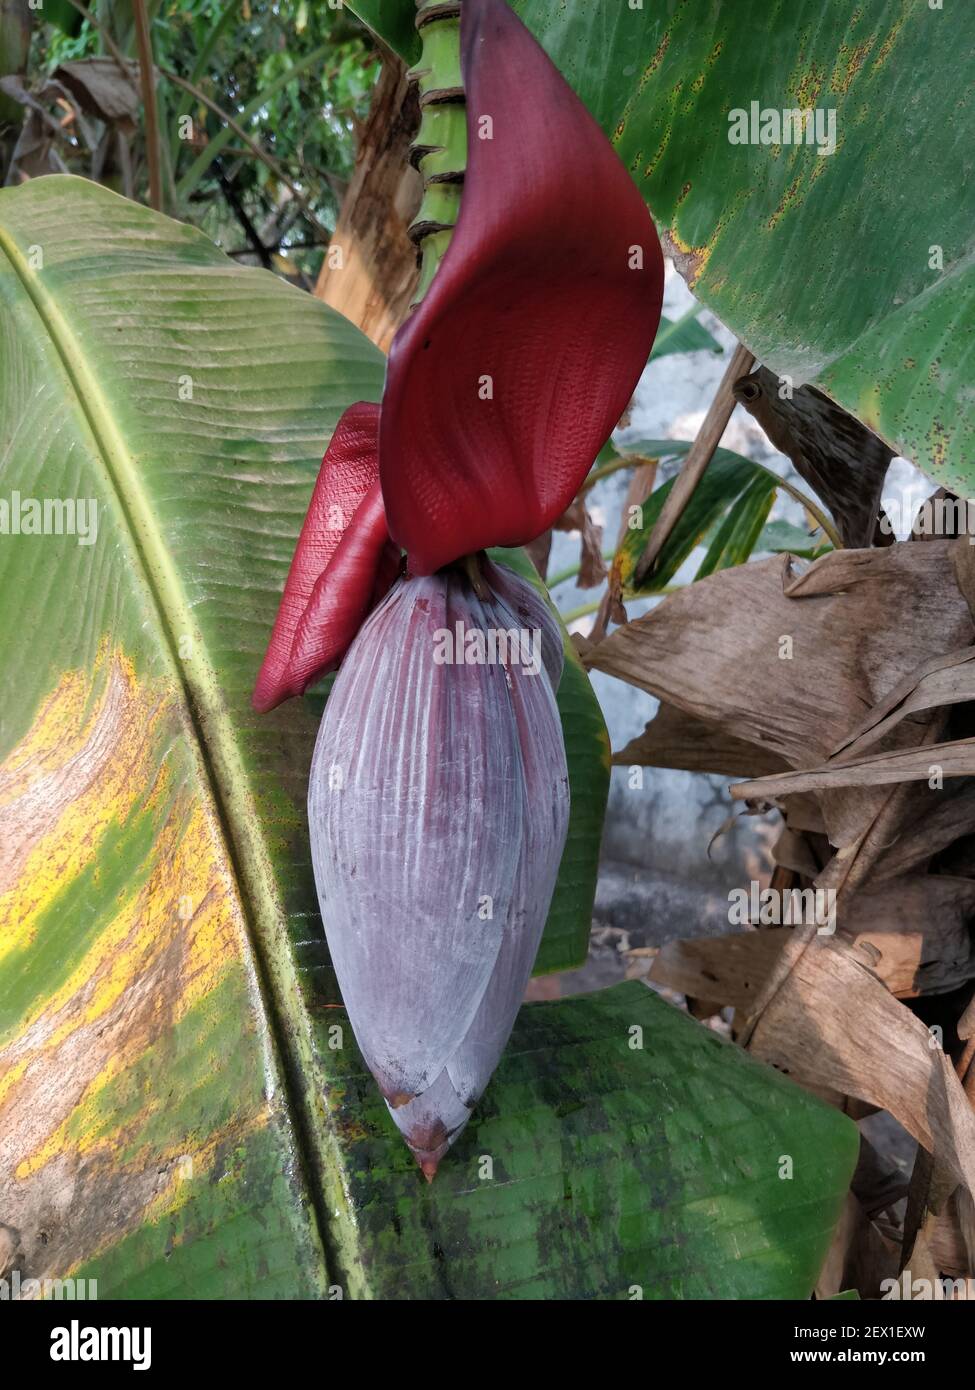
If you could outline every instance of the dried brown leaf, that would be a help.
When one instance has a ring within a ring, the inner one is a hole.
[[[893,994],[903,997],[952,991],[975,976],[975,960],[968,923],[975,913],[975,880],[937,875],[912,875],[856,891],[839,917],[839,926],[859,943],[870,943],[880,954],[874,969]]]
[[[737,932],[717,937],[667,941],[659,950],[649,972],[650,979],[687,996],[711,1001],[722,1007],[729,1006],[748,1014],[753,1010],[791,934],[787,927],[767,930]]]
[[[555,529],[567,532],[579,531],[581,549],[579,574],[576,582],[579,588],[596,588],[607,576],[608,572],[602,554],[602,528],[594,523],[586,507],[583,496],[578,496],[555,524]]]
[[[844,761],[859,756],[879,741],[902,720],[916,713],[975,700],[975,648],[968,647],[932,659],[919,669],[911,673],[868,713],[858,726],[851,730],[834,750],[834,757]]]
[[[943,789],[913,783],[905,818],[887,847],[882,849],[873,866],[872,879],[876,881],[905,874],[924,866],[935,856],[975,829],[975,782],[949,781]],[[956,874],[965,872],[961,864],[942,865],[945,870]],[[975,863],[970,867],[975,874]]]
[[[526,544],[524,548],[536,569],[542,579],[546,580],[552,541],[552,530],[548,529],[539,536]]]
[[[808,766],[815,749],[824,762],[836,746],[891,689],[920,664],[975,640],[975,626],[952,573],[949,542],[921,547],[896,546],[889,549],[833,552],[804,569],[789,555],[722,571],[676,592],[650,612],[609,636],[591,655],[590,664],[646,690],[691,715],[720,725],[727,733],[770,750],[794,767]]]
[[[83,111],[117,127],[128,135],[136,129],[140,105],[138,86],[138,66],[132,63],[130,75],[124,74],[113,56],[95,56],[61,63],[52,74],[73,96]]]
[[[780,394],[780,378],[763,366],[734,383],[734,397],[758,421],[773,444],[790,458],[798,473],[824,501],[835,518],[845,547],[868,547],[875,541],[882,486],[894,452],[866,427],[816,388],[801,386],[784,399]]]
[[[812,837],[793,828],[788,819],[773,849],[773,856],[777,865],[791,870],[807,879],[815,879],[823,866],[823,859],[816,851],[817,847]]]
[[[613,764],[625,766],[636,765],[661,767],[731,776],[759,776],[788,768],[785,760],[765,748],[726,733],[715,722],[697,718],[663,702],[656,716],[646,724],[645,731],[613,756]]]
[[[949,778],[975,775],[975,737],[913,748],[904,748],[868,755],[854,760],[830,762],[817,768],[740,783],[731,788],[731,795],[737,799],[767,799],[803,792],[828,790],[843,787],[864,788],[921,780],[927,781],[937,775]]]
[[[931,1033],[842,942],[812,935],[793,952],[792,967],[752,1025],[749,1046],[751,1052],[790,1074],[798,1083],[825,1086],[889,1111],[920,1144],[934,1154],[970,1192],[975,1186],[975,1117],[951,1063]]]
[[[851,1191],[847,1196],[830,1248],[815,1287],[816,1299],[828,1299],[847,1289],[856,1289],[862,1298],[877,1299],[881,1297],[883,1280],[897,1277],[898,1270],[898,1251],[896,1245],[883,1235]]]
[[[975,881],[920,874],[888,883],[881,888],[856,892],[838,915],[838,928],[861,947],[869,948],[872,972],[899,998],[952,991],[975,976],[975,959],[967,921],[975,914]],[[650,972],[651,979],[685,994],[753,1013],[789,942],[795,945],[796,935],[787,927],[729,933],[718,937],[669,941],[661,947]]]
[[[728,569],[687,587],[598,645],[588,664],[633,683],[695,718],[718,725],[726,734],[759,746],[797,768],[807,768],[817,754],[823,763],[864,717],[912,672],[975,639],[971,613],[954,574],[953,542],[834,553],[805,568],[790,555]],[[880,819],[891,794],[876,789],[885,779],[835,778],[809,784],[787,776],[746,782],[734,791],[740,799],[768,798],[806,790],[815,790],[830,842],[838,848],[856,845]],[[890,729],[884,741],[893,747],[915,745],[928,735],[919,715]]]

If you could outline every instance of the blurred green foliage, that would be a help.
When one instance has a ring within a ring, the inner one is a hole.
[[[198,225],[224,249],[244,261],[261,261],[253,236],[268,250],[263,262],[308,284],[314,280],[324,253],[322,227],[332,229],[354,161],[356,124],[365,118],[380,62],[370,35],[347,9],[318,0],[268,4],[253,0],[149,0],[154,59],[161,70],[158,93],[163,144],[165,211]],[[89,21],[67,0],[48,0],[36,15],[28,80],[35,89],[62,63],[107,53],[104,29],[128,57],[135,52],[130,0],[93,0],[89,7],[98,24]],[[210,163],[199,156],[226,125],[215,112],[164,75],[166,69],[187,80],[243,126],[297,187],[314,215],[310,219],[284,182],[234,134]],[[135,196],[145,199],[147,172],[139,131],[133,141]],[[75,165],[69,148],[58,151],[72,172],[89,173],[80,142]]]

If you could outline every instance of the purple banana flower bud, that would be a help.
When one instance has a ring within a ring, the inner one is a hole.
[[[565,843],[569,810],[568,773],[555,695],[562,668],[561,633],[533,588],[503,567],[485,563],[483,597],[461,569],[399,581],[371,615],[351,646],[333,686],[316,744],[309,789],[309,818],[315,875],[329,947],[357,1041],[393,1116],[428,1180],[462,1129],[494,1070],[515,1020],[539,945]]]

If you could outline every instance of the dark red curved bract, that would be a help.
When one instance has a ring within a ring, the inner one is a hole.
[[[399,550],[389,542],[378,479],[379,405],[359,402],[349,407],[340,419],[324,457],[294,555],[265,658],[251,698],[255,709],[264,713],[291,696],[300,694],[311,682],[337,666],[369,610],[390,586],[399,567]]]
[[[462,63],[466,95],[469,155],[458,225],[431,288],[391,345],[380,430],[380,473],[391,536],[407,550],[409,572],[425,575],[481,547],[526,543],[548,528],[567,508],[626,405],[648,358],[659,321],[664,266],[655,228],[640,195],[603,133],[528,31],[501,0],[464,0],[461,22]]]

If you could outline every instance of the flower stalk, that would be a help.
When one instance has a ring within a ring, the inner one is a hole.
[[[423,198],[408,233],[419,250],[421,268],[413,308],[427,292],[447,249],[458,218],[467,160],[466,103],[460,63],[460,0],[443,3],[420,3],[416,23],[422,46],[422,56],[407,76],[418,84],[421,122],[411,148],[411,160],[423,179]]]

